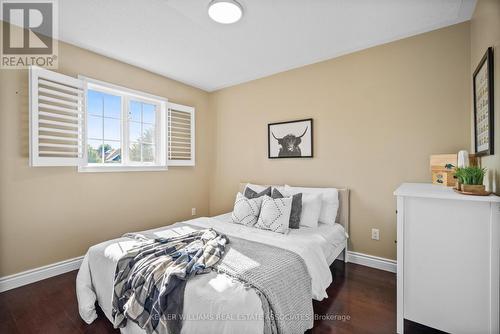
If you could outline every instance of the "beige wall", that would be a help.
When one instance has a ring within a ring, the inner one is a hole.
[[[394,259],[396,231],[395,200],[392,193],[401,182],[430,182],[429,155],[435,153],[450,153],[469,147],[470,63],[469,22],[458,25],[413,37],[218,91],[210,95],[211,108],[216,114],[216,158],[210,192],[210,213],[215,214],[231,210],[239,182],[246,180],[261,183],[287,183],[293,185],[328,186],[348,186],[351,190],[351,250]],[[267,123],[310,117],[314,118],[314,159],[267,159]],[[380,241],[370,240],[372,226],[380,229]]]
[[[472,91],[472,74],[489,46],[493,47],[494,51],[494,127],[495,134],[494,149],[495,155],[484,157],[481,160],[482,166],[488,168],[488,179],[487,181],[490,186],[490,190],[493,190],[500,194],[500,0],[479,0],[470,23],[471,29],[471,72],[469,82]],[[474,145],[473,123],[472,124],[471,147],[473,152]],[[471,117],[473,120],[473,107],[471,107]],[[496,184],[493,187],[494,179]]]
[[[59,56],[59,72],[73,76],[79,74],[169,98],[173,102],[191,105],[196,108],[196,135],[197,155],[196,167],[173,167],[165,172],[91,173],[78,173],[74,167],[48,167],[28,168],[28,73],[24,70],[0,70],[0,273],[0,277],[84,254],[90,245],[109,239],[117,237],[125,232],[156,227],[180,220],[190,218],[192,207],[196,207],[200,215],[208,215],[208,183],[213,151],[212,138],[212,118],[208,106],[208,93],[131,66],[61,42]]]
[[[197,165],[193,168],[185,167],[171,168],[168,172],[78,173],[75,168],[28,168],[28,79],[26,71],[0,70],[0,237],[0,277],[84,254],[88,246],[118,236],[125,232],[152,228],[190,217],[191,207],[196,207],[200,216],[230,211],[240,181],[320,186],[346,186],[351,188],[351,250],[395,259],[395,205],[392,191],[403,181],[429,182],[428,156],[433,153],[455,152],[470,145],[470,49],[469,23],[454,26],[229,88],[210,94],[137,68],[64,43],[60,44],[59,72],[74,76],[80,74],[169,98],[174,102],[196,106]],[[267,160],[267,122],[314,117],[315,158],[301,160]],[[381,228],[381,241],[372,241],[369,235],[372,227]]]

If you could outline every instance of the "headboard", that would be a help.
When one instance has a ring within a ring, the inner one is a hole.
[[[339,209],[337,213],[336,223],[341,224],[349,235],[349,189],[345,187],[331,187],[337,189],[339,194]],[[247,182],[243,183],[240,183],[239,187],[239,191],[243,193],[245,187]]]

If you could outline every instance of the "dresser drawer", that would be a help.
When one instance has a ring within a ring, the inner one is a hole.
[[[405,198],[404,241],[404,318],[451,333],[489,333],[489,309],[490,301],[489,288],[490,270],[489,265],[490,243],[490,203],[480,202],[465,203],[451,200],[419,198]]]

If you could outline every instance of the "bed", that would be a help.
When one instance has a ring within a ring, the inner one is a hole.
[[[313,300],[321,300],[328,297],[325,291],[332,282],[332,276],[329,267],[335,259],[342,257],[347,248],[349,225],[349,190],[344,188],[337,188],[339,193],[339,208],[336,221],[334,225],[320,224],[317,229],[303,228],[292,230],[285,235],[231,223],[231,212],[213,217],[204,217],[177,223],[149,231],[160,237],[167,237],[190,232],[197,228],[212,228],[226,235],[275,246],[294,252],[303,259],[311,279]],[[208,274],[198,275],[188,280],[185,288],[184,299],[182,333],[251,333],[260,334],[264,333],[263,313],[261,300],[253,289],[233,279],[225,274],[212,271]],[[107,318],[112,322],[112,305],[113,281],[117,262],[124,253],[136,244],[136,240],[122,237],[104,242],[90,247],[83,261],[77,277],[77,294],[80,315],[85,322],[90,323],[96,319],[95,303],[97,302]],[[138,334],[145,332],[132,321],[128,321],[126,327],[120,329],[122,333]]]

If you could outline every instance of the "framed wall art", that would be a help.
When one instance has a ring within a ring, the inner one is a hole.
[[[302,120],[298,120],[268,124],[268,158],[272,159],[279,158],[313,158],[313,119],[304,119]]]
[[[473,75],[474,132],[475,138],[475,154],[479,156],[484,155],[490,155],[494,154],[494,98],[493,94],[494,88],[493,61],[493,50],[490,46],[487,50],[476,69]]]

